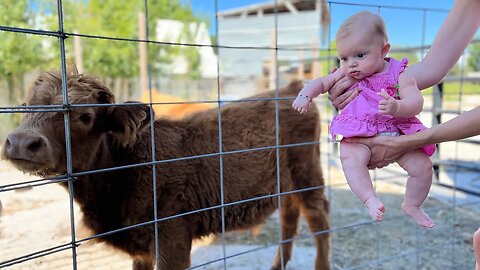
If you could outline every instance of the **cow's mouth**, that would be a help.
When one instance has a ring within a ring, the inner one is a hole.
[[[49,167],[47,163],[40,162],[36,162],[31,160],[19,159],[9,159],[10,162],[18,169],[25,173],[28,173],[33,175],[44,176],[48,174],[47,172],[50,171]]]

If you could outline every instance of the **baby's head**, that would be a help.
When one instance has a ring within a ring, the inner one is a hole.
[[[384,64],[384,59],[389,50],[390,46],[388,39],[384,22],[380,16],[367,11],[363,11],[353,15],[345,20],[339,29],[336,35],[336,44],[340,61],[345,74],[356,79],[362,79],[383,70]]]

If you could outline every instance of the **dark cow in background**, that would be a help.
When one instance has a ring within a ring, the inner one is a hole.
[[[223,155],[223,194],[224,204],[277,193],[277,171],[276,144],[275,101],[265,100],[233,103],[221,107],[222,152],[268,147],[251,151],[240,151]],[[70,113],[72,163],[74,172],[78,172],[141,163],[152,162],[150,106],[125,104],[119,106],[74,107]],[[96,234],[154,220],[152,164],[75,177],[74,196],[83,213],[83,222]],[[163,218],[221,204],[219,155],[209,155],[199,158],[190,158],[156,164],[157,218]],[[24,114],[20,126],[7,136],[1,156],[24,172],[44,177],[67,173],[63,112],[30,112]],[[219,152],[218,110],[214,109],[189,116],[181,120],[157,119],[154,123],[155,160],[165,160]],[[160,269],[183,269],[190,266],[190,252],[193,239],[222,231],[221,208],[216,208],[158,222],[159,259]],[[320,152],[318,143],[300,146],[279,148],[279,161],[282,192],[324,185],[320,164]],[[312,232],[329,229],[326,197],[322,188],[281,196],[282,239],[289,239],[295,235],[300,212],[304,214]],[[133,269],[153,269],[155,262],[154,225],[150,224],[103,236],[97,239],[129,254],[133,260]],[[278,143],[282,145],[306,142],[319,141],[320,127],[318,109],[313,105],[309,112],[301,115],[291,108],[291,100],[279,100],[278,104],[279,134]],[[227,231],[249,228],[262,223],[277,209],[277,195],[224,207],[225,227]],[[73,104],[107,104],[116,102],[113,93],[97,79],[70,71],[67,77],[69,101]],[[62,104],[61,75],[46,72],[36,80],[27,97],[26,105]],[[315,235],[317,252],[316,269],[329,269],[329,246],[328,233]],[[303,85],[299,82],[293,82],[278,93],[280,97],[296,96]],[[283,244],[284,264],[291,258],[292,241]],[[281,260],[278,251],[272,269],[281,269]],[[269,92],[252,98],[273,98],[275,92]]]

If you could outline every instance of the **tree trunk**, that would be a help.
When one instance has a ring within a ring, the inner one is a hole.
[[[6,79],[7,80],[8,88],[8,104],[11,105],[15,104],[15,89],[13,77],[14,76],[8,75]]]

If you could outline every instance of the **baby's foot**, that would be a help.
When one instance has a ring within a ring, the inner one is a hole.
[[[369,214],[373,220],[379,222],[383,220],[383,214],[385,210],[384,204],[377,198],[379,197],[370,197],[365,203],[369,210]]]
[[[435,227],[436,225],[434,221],[425,213],[421,207],[413,206],[409,206],[404,203],[402,205],[402,210],[414,220],[419,226],[430,229]]]

